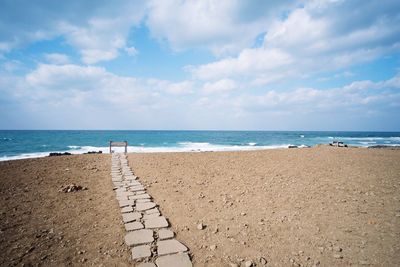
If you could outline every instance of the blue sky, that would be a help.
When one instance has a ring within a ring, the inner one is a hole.
[[[363,130],[400,131],[400,1],[366,1],[321,0],[301,1],[224,0],[186,1],[179,0],[143,1],[43,1],[0,0],[0,129],[168,129],[291,130]]]

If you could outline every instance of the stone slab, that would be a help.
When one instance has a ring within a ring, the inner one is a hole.
[[[124,224],[126,231],[132,231],[137,230],[145,228],[144,227],[142,223],[137,221],[132,222],[126,223]]]
[[[129,186],[143,185],[139,182],[134,180],[133,181],[128,179],[124,179],[129,181],[129,182],[125,184]]]
[[[158,211],[157,213],[148,214],[144,214],[143,216],[143,220],[147,220],[153,218],[159,217],[161,215]]]
[[[150,243],[154,241],[153,235],[153,231],[148,229],[140,229],[142,230],[131,231],[133,232],[128,232],[125,237],[125,241],[126,245],[131,246],[141,245],[143,244]]]
[[[174,237],[174,232],[168,229],[160,229],[158,232],[158,236],[160,240],[162,240],[169,239]]]
[[[118,195],[118,193],[127,192],[127,189],[124,187],[120,187],[115,190],[115,191]]]
[[[135,200],[136,199],[149,199],[151,198],[150,195],[145,193],[145,194],[135,195],[131,195],[130,194],[129,199]],[[133,192],[131,192],[129,193],[133,194]]]
[[[128,189],[133,192],[136,191],[141,191],[145,190],[144,186],[140,185],[136,185],[138,186],[132,186]]]
[[[136,203],[135,202],[134,200],[120,200],[119,203],[120,208],[127,206],[132,206]]]
[[[115,198],[119,201],[126,200],[128,200],[128,197],[126,196],[118,196]]]
[[[175,253],[184,252],[188,250],[186,246],[179,242],[178,240],[174,239],[171,239],[167,240],[157,241],[157,251],[158,255],[162,255]]]
[[[141,246],[136,246],[132,248],[132,258],[133,260],[137,260],[142,258],[149,257],[151,256],[151,252],[150,247],[149,245],[139,245]]]
[[[159,213],[159,212],[158,208],[152,208],[154,209],[146,210],[145,212],[146,214]]]
[[[148,229],[157,228],[161,228],[168,227],[168,221],[162,216],[158,216],[160,217],[151,218],[144,221],[145,228]]]
[[[133,212],[133,208],[130,206],[125,206],[127,207],[123,207],[121,210],[121,213],[126,213]]]
[[[137,212],[134,212],[130,213],[124,213],[122,214],[123,222],[126,223],[134,221],[139,219],[143,216],[139,213]]]
[[[137,198],[136,203],[142,203],[151,202],[151,200],[149,199],[138,199]]]
[[[193,266],[188,255],[185,253],[180,253],[178,254],[170,255],[158,257],[155,261],[158,267],[191,267]]]
[[[156,204],[152,202],[149,202],[145,203],[137,203],[137,204],[135,208],[138,211],[143,211],[154,208],[156,205]]]

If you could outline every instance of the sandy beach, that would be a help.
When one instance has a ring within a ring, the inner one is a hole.
[[[179,240],[190,248],[194,266],[244,266],[247,260],[258,266],[400,266],[400,150],[356,148],[338,148],[320,146],[312,148],[229,152],[128,154],[129,165],[145,186],[169,221]],[[131,266],[130,252],[124,243],[124,229],[119,208],[112,187],[110,172],[110,155],[76,155],[0,162],[0,183],[1,211],[0,234],[0,266],[80,266]],[[86,187],[88,190],[66,193],[59,191],[62,187],[72,183]],[[205,226],[201,231],[196,227],[201,223]]]

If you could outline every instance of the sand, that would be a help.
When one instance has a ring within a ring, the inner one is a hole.
[[[179,240],[188,246],[195,266],[228,266],[235,264],[244,266],[246,261],[252,261],[254,265],[263,266],[259,259],[264,258],[269,266],[400,266],[400,150],[353,148],[336,148],[320,146],[314,148],[235,152],[130,154],[128,158],[132,169],[142,182],[148,186],[148,191],[159,205],[162,212],[169,220]],[[73,265],[96,266],[131,266],[130,253],[123,243],[124,230],[119,209],[112,190],[109,155],[82,155],[0,162],[0,189],[1,205],[0,238],[0,266],[28,265],[57,266]],[[59,192],[60,187],[71,183],[86,186],[88,190],[69,193]],[[202,230],[196,229],[199,222],[206,227]]]
[[[111,164],[109,155],[80,155],[74,156],[52,157],[4,162],[0,162],[0,195],[1,199],[0,244],[0,266],[67,266],[131,266],[130,254],[123,241],[125,231],[122,224],[120,214],[112,187],[110,175]],[[86,187],[88,190],[68,193],[60,192],[61,187],[72,183]]]

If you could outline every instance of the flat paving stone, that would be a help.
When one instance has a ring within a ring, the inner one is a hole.
[[[151,218],[144,221],[145,228],[151,229],[152,228],[161,228],[168,227],[169,224],[168,223],[164,216],[158,216],[160,217]]]
[[[137,230],[145,228],[144,227],[142,223],[137,221],[132,222],[126,223],[124,224],[126,231],[132,231]]]
[[[139,182],[135,180],[125,179],[125,182],[127,186],[136,186],[141,185],[140,182]]]
[[[144,186],[140,185],[136,186],[132,186],[128,189],[133,192],[136,191],[143,191],[145,190]]]
[[[149,199],[138,199],[137,198],[136,203],[142,203],[151,202],[151,200]]]
[[[134,199],[132,200],[139,199],[150,199],[151,197],[150,195],[145,193],[146,194],[135,195],[131,195],[130,194],[129,199]],[[131,192],[129,193],[133,194],[133,192]]]
[[[138,265],[136,266],[139,267],[158,267],[153,263],[147,262],[149,263],[141,263]]]
[[[115,198],[119,201],[126,200],[128,200],[128,197],[126,196],[118,196]]]
[[[140,219],[142,217],[141,213],[135,212],[131,212],[133,213],[124,213],[122,214],[123,222],[126,223],[134,221]]]
[[[143,215],[143,220],[147,220],[153,218],[159,217],[161,215],[158,211],[158,213],[146,214]]]
[[[125,241],[126,245],[131,246],[141,245],[143,244],[150,243],[154,241],[153,235],[153,231],[148,229],[140,229],[142,230],[131,231],[133,232],[128,232],[125,236]]]
[[[132,259],[135,260],[151,256],[151,252],[150,247],[149,245],[139,245],[141,246],[136,246],[132,248]]]
[[[162,255],[175,253],[184,252],[188,250],[187,247],[177,240],[175,239],[169,239],[171,240],[166,240],[158,241],[157,244],[157,251],[158,255]]]
[[[121,210],[121,213],[126,213],[133,212],[133,208],[130,206],[125,206],[127,207],[123,207]]]
[[[169,239],[174,237],[174,232],[168,229],[160,229],[158,232],[158,236],[160,240]]]
[[[122,193],[116,194],[117,199],[119,197],[125,197],[126,199],[130,199],[129,198],[132,194],[132,192],[125,192],[127,193]]]
[[[144,194],[147,192],[143,190],[139,191],[136,191],[135,194],[137,195]]]
[[[145,212],[146,214],[159,213],[159,212],[158,208],[152,208],[154,209],[146,210]]]
[[[134,208],[138,211],[142,211],[154,208],[156,205],[156,204],[152,202],[149,202],[145,203],[137,203],[136,207]]]
[[[136,203],[135,202],[134,200],[120,200],[119,203],[120,208],[127,206],[132,206]]]
[[[178,254],[170,255],[158,257],[155,261],[158,267],[191,267],[193,266],[188,255],[185,253],[180,253]]]
[[[118,193],[123,192],[127,192],[127,189],[124,187],[120,187],[116,189],[115,192]]]

